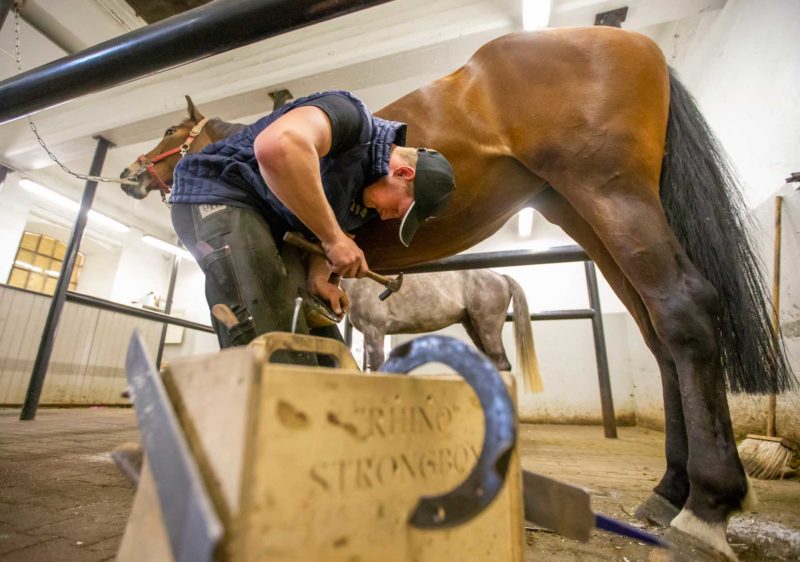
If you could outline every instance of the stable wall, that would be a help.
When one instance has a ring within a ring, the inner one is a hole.
[[[57,336],[54,353],[42,395],[42,404],[128,403],[118,395],[125,385],[123,369],[124,349],[134,327],[144,331],[154,357],[161,329],[160,323],[136,319],[67,302]],[[90,223],[85,232],[79,251],[85,255],[76,292],[136,307],[150,290],[162,298],[166,298],[173,257],[141,242],[142,232],[135,229],[121,235],[103,230]],[[30,293],[0,286],[3,300],[0,307],[0,404],[18,404],[22,401],[51,300],[49,296]],[[8,279],[22,233],[27,230],[47,235],[68,242],[73,227],[72,220],[64,218],[43,202],[20,187],[18,174],[9,174],[0,195],[0,285]],[[173,309],[178,316],[209,325],[209,312],[204,298],[203,275],[193,260],[183,260],[178,275]],[[164,359],[218,350],[216,336],[194,330],[172,327],[181,333],[177,343],[165,345]]]

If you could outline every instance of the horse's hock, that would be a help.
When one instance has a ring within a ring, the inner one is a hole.
[[[163,371],[164,381],[210,498],[226,532],[217,553],[225,560],[294,560],[298,561],[375,560],[389,561],[492,560],[523,561],[523,537],[520,466],[516,450],[512,453],[507,476],[498,496],[480,514],[463,524],[448,529],[422,530],[408,524],[420,497],[447,493],[469,476],[481,452],[485,424],[481,405],[468,383],[456,376],[407,376],[360,373],[346,348],[328,340],[324,352],[338,357],[339,369],[269,363],[268,358],[275,349],[299,349],[290,337],[280,341],[261,336],[247,348],[230,348],[217,354],[175,361]],[[152,473],[145,467],[118,556],[119,561],[173,560]],[[502,377],[514,397],[512,378]]]

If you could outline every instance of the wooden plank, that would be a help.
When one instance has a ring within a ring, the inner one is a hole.
[[[33,366],[40,344],[43,331],[50,305],[50,298],[44,296],[27,294],[27,303],[26,316],[20,327],[23,334],[22,343],[16,352],[20,367],[14,374],[13,396],[9,396],[9,402],[21,404],[24,400],[32,372]]]
[[[86,338],[83,332],[84,326],[85,311],[65,302],[64,309],[56,334],[46,380],[44,385],[41,404],[58,404],[83,403],[76,390],[80,385],[80,356],[82,349],[82,340]]]
[[[252,385],[263,364],[263,353],[255,349],[239,347],[226,349],[214,354],[175,361],[164,369],[164,379],[188,440],[222,520],[230,519],[229,514],[239,512],[245,443],[248,438],[248,403]]]
[[[14,291],[8,288],[0,287],[0,403],[7,404],[11,386],[12,375],[7,369],[7,365],[11,352],[7,341],[10,336],[12,328],[10,313],[12,300]]]
[[[108,327],[104,332],[104,337],[102,341],[102,347],[103,353],[101,362],[102,372],[106,387],[106,399],[108,403],[127,403],[128,399],[124,399],[121,395],[128,385],[124,370],[125,359],[131,335],[126,327],[126,319],[123,315],[105,310]]]
[[[106,334],[108,342],[117,342],[115,345],[103,345],[104,352],[103,359],[104,363],[112,367],[120,368],[124,371],[124,366],[127,349],[131,336],[127,327],[127,320],[124,315],[114,312],[108,312],[110,319],[110,324]],[[127,386],[127,379],[118,380],[118,387],[116,391],[118,401],[125,401],[118,396]],[[116,383],[109,383],[109,392],[114,392],[113,387]]]
[[[116,562],[141,562],[145,561],[174,562],[168,536],[165,528],[154,479],[145,456],[140,480],[122,540],[116,558]]]
[[[54,404],[79,404],[85,402],[80,395],[81,377],[82,371],[80,357],[85,337],[85,325],[86,309],[65,302],[62,316],[56,333],[53,353],[50,363],[43,396],[47,395],[48,384],[55,391],[50,399],[42,402]]]
[[[9,370],[11,375],[11,385],[7,403],[21,404],[24,399],[31,373],[32,368],[41,339],[41,335],[50,301],[49,298],[21,291],[14,291],[9,318],[11,333],[8,340],[9,358],[5,368]]]
[[[96,344],[96,334],[97,328],[102,312],[100,309],[88,307],[82,307],[87,309],[86,318],[87,322],[85,328],[83,342],[83,348],[81,356],[81,380],[79,390],[79,394],[84,397],[85,403],[98,404],[102,403],[99,393],[99,389],[94,385],[96,379],[92,367],[96,364],[93,359],[93,350]]]

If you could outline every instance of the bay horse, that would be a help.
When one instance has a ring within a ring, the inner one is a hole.
[[[542,387],[535,351],[529,311],[525,293],[514,279],[487,269],[467,270],[412,274],[404,276],[402,289],[384,301],[377,299],[383,288],[370,279],[343,279],[341,283],[349,296],[351,305],[348,314],[350,321],[364,336],[367,363],[372,370],[376,370],[384,363],[384,337],[388,334],[416,334],[436,331],[457,323],[461,324],[476,347],[488,356],[499,371],[510,371],[511,367],[502,340],[502,330],[505,323],[509,304],[513,304],[513,317],[518,369],[517,374],[526,390],[541,393]]]
[[[585,248],[634,318],[660,368],[664,399],[667,467],[663,477],[636,513],[641,519],[685,532],[731,558],[735,556],[725,537],[729,515],[744,508],[750,487],[738,456],[725,390],[763,393],[790,389],[796,384],[769,320],[769,302],[753,248],[747,236],[741,195],[726,165],[724,156],[690,94],[668,66],[658,46],[646,36],[620,29],[600,26],[513,33],[487,43],[456,71],[412,92],[377,112],[377,116],[408,123],[408,145],[436,147],[454,165],[457,189],[445,214],[420,228],[410,249],[398,242],[396,222],[371,221],[355,237],[371,267],[384,273],[456,253],[490,236],[523,207],[533,206]],[[201,116],[190,103],[190,119],[173,129],[143,161],[183,142]],[[121,175],[139,178],[140,184],[126,191],[141,198],[157,186],[138,161]],[[179,156],[175,154],[150,167],[154,174],[169,179]],[[209,123],[196,139],[210,142],[226,131]],[[188,150],[200,149],[197,141]]]

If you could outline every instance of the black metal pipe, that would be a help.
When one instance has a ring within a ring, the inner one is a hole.
[[[611,387],[601,308],[595,267],[593,262],[589,261],[584,264],[590,306],[595,312],[592,321],[598,376],[604,432],[606,438],[617,438],[617,432]]]
[[[168,288],[168,292],[165,303],[164,314],[170,315],[172,304],[180,259],[180,257],[176,255],[173,260],[171,275]],[[156,361],[157,367],[160,371],[168,324],[165,323],[162,327]]]
[[[22,421],[34,420],[53,348],[56,334],[67,291],[88,217],[96,191],[97,182],[90,180],[86,182],[80,207],[66,251],[41,338],[40,344],[34,364],[20,417]],[[106,155],[111,143],[102,137],[98,137],[98,143],[90,169],[89,176],[100,176]]]
[[[539,313],[530,313],[530,321],[570,320],[568,319],[593,319],[596,314],[594,310],[590,309],[576,309],[574,310],[567,310],[547,311]],[[508,313],[506,317],[506,322],[513,321],[513,313]]]
[[[0,29],[2,29],[7,16],[13,5],[14,0],[0,0]]]
[[[68,291],[66,295],[66,301],[68,302],[114,312],[126,315],[184,327],[209,333],[216,333],[211,326],[202,324],[179,318],[169,316],[163,313],[149,311],[142,309],[129,306],[88,295]],[[0,283],[1,288],[28,293],[39,296],[43,296],[40,292],[4,284]]]
[[[390,0],[300,0],[217,0],[178,15],[133,31],[61,59],[0,82],[0,124],[61,103],[170,68],[217,54],[299,28],[384,3]]]
[[[121,313],[126,315],[183,327],[209,333],[216,333],[211,326],[202,324],[179,318],[173,317],[163,313],[151,311],[133,307],[87,295],[71,292],[67,292],[67,301],[109,311]]]
[[[416,273],[474,269],[493,267],[500,267],[547,264],[586,261],[591,260],[584,250],[579,246],[573,245],[541,251],[520,250],[462,254],[436,261],[421,264],[403,269],[381,269],[381,273],[398,273],[402,271],[407,274]]]

